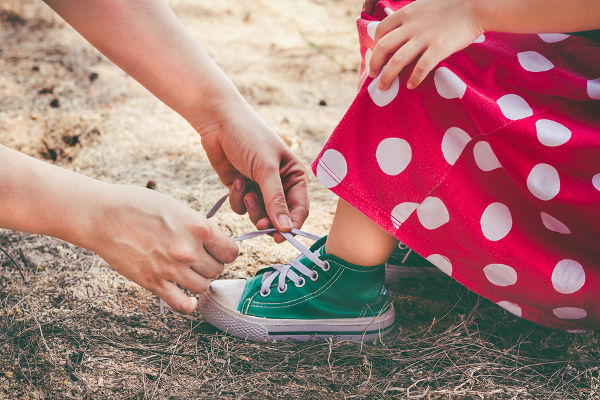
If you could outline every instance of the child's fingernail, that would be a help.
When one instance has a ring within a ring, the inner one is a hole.
[[[291,219],[288,214],[282,214],[278,216],[277,219],[281,228],[286,229],[292,229],[293,227]]]
[[[416,86],[411,82],[410,81],[407,83],[407,87],[408,89],[412,89]]]
[[[378,89],[382,91],[386,90],[388,88],[380,81],[378,84]]]

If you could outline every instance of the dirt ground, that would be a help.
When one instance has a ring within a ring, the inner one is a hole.
[[[0,398],[14,399],[97,398],[142,399],[183,398],[513,398],[557,398],[600,399],[600,331],[574,335],[541,328],[510,315],[448,279],[426,278],[406,281],[392,289],[398,322],[394,332],[380,343],[251,343],[226,336],[204,323],[199,315],[160,314],[157,298],[111,271],[98,256],[60,241],[0,229],[0,276]],[[199,138],[185,122],[97,52],[38,0],[0,0],[0,143],[101,180],[145,186],[152,179],[157,189],[199,210],[206,210],[225,192],[202,151]],[[351,102],[355,92],[359,60],[353,22],[360,8],[361,0],[171,0],[170,4],[189,30],[223,68],[258,112],[308,165]],[[276,246],[266,237],[241,244],[242,255],[225,272],[223,277],[246,277],[263,266],[296,256],[291,245]],[[311,177],[312,211],[304,229],[317,234],[326,234],[334,209],[336,198]],[[247,219],[224,209],[214,219],[223,230],[237,236],[253,228]],[[27,280],[23,280],[8,255],[21,265]]]

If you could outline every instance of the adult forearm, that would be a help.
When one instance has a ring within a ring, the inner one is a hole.
[[[100,182],[61,168],[40,161],[0,145],[0,227],[21,231],[49,235],[83,245],[87,236],[95,228],[94,219],[98,217],[99,208],[98,206],[106,185]]]
[[[234,100],[239,101],[241,97],[231,82],[200,46],[186,31],[182,24],[163,0],[46,0],[46,2],[93,45],[165,103],[185,118],[195,127],[202,123],[203,114],[222,103]]]
[[[466,0],[476,15],[485,31],[493,31],[517,33],[544,33],[573,32],[600,29],[600,0],[493,0]]]

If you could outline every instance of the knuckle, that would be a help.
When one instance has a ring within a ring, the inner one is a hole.
[[[178,273],[177,268],[176,268],[172,265],[168,265],[164,267],[163,268],[163,277],[168,281],[174,281],[178,277]]]
[[[271,197],[270,202],[269,202],[271,206],[280,207],[285,207],[287,206],[287,202],[286,198],[284,194],[280,192]]]
[[[212,232],[212,228],[210,224],[206,221],[202,219],[203,220],[196,221],[193,226],[193,233],[198,237],[202,239],[206,239],[210,237]]]
[[[192,262],[195,258],[193,245],[185,244],[183,245],[179,245],[173,248],[172,253],[172,257],[178,261],[186,263]]]

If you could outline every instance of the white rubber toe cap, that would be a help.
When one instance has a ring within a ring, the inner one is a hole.
[[[223,279],[212,281],[209,288],[210,296],[217,302],[228,309],[237,310],[245,285],[247,281],[244,279]]]

